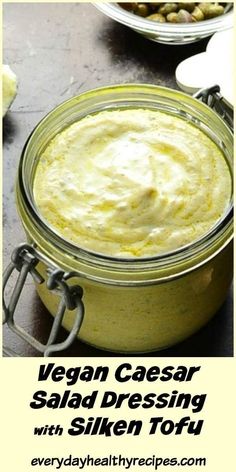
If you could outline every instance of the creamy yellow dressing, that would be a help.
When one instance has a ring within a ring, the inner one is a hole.
[[[66,239],[86,249],[112,256],[127,257],[146,257],[160,254],[179,248],[200,238],[212,228],[225,212],[229,204],[232,189],[230,173],[223,155],[215,143],[200,130],[183,119],[157,111],[145,109],[128,109],[122,110],[104,111],[92,116],[84,118],[70,126],[53,139],[40,157],[36,172],[34,184],[34,194],[37,207],[48,223]]]

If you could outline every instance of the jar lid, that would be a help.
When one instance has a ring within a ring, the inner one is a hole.
[[[233,107],[234,98],[233,97],[233,28],[214,34],[207,45],[206,51],[190,57],[181,62],[177,67],[176,72],[176,80],[179,87],[184,91],[191,94],[202,88],[208,87],[216,84],[220,86],[221,94],[228,106]]]

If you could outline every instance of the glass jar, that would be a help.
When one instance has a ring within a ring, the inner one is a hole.
[[[107,87],[86,92],[63,103],[46,116],[37,126],[26,143],[20,161],[16,189],[18,210],[29,242],[14,254],[12,266],[8,270],[8,277],[15,267],[21,272],[28,269],[36,279],[36,288],[41,299],[51,314],[56,317],[55,330],[46,347],[34,341],[34,345],[46,355],[63,348],[55,344],[56,332],[60,323],[70,332],[69,340],[78,335],[79,339],[99,348],[118,352],[139,353],[162,349],[177,343],[191,335],[206,323],[217,311],[225,299],[232,277],[232,200],[226,213],[204,237],[182,248],[160,256],[138,259],[127,259],[107,256],[83,249],[66,240],[42,218],[36,206],[33,195],[33,182],[38,159],[53,137],[74,122],[86,116],[104,110],[131,108],[141,108],[163,111],[191,122],[209,136],[222,151],[232,173],[233,138],[229,127],[212,109],[200,101],[181,92],[157,86],[132,84]],[[32,339],[15,326],[13,319],[18,297],[9,303],[15,308],[11,310],[4,304],[5,313],[16,332],[32,343]],[[4,288],[7,282],[7,276],[4,281]],[[21,292],[21,286],[15,290]]]

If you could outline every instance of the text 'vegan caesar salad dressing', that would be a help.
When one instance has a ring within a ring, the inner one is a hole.
[[[54,137],[40,157],[34,181],[34,195],[37,207],[44,218],[61,236],[83,248],[107,255],[126,258],[155,256],[180,248],[195,241],[205,235],[225,213],[231,197],[231,175],[223,155],[219,148],[204,132],[185,120],[159,111],[144,109],[127,109],[123,110],[103,111],[76,122]]]

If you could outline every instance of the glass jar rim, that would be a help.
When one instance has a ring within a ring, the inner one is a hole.
[[[177,261],[182,261],[198,254],[203,248],[207,247],[213,242],[232,225],[233,203],[231,200],[226,212],[207,233],[195,241],[172,251],[162,254],[158,254],[154,256],[135,258],[131,258],[112,256],[85,249],[66,239],[50,225],[42,216],[38,210],[28,186],[28,177],[25,166],[25,161],[30,143],[34,140],[35,133],[52,119],[57,112],[59,114],[63,107],[69,108],[72,103],[77,102],[78,107],[81,100],[85,100],[93,94],[97,96],[102,95],[107,92],[121,93],[127,91],[131,92],[134,90],[138,93],[143,91],[147,92],[159,92],[163,97],[165,94],[178,96],[178,104],[180,98],[184,99],[193,104],[198,104],[202,110],[206,109],[215,115],[217,114],[203,103],[184,93],[176,90],[158,86],[145,84],[124,84],[97,88],[80,94],[65,101],[48,113],[37,125],[30,135],[24,146],[21,157],[18,172],[18,181],[21,197],[24,203],[24,206],[36,226],[40,229],[44,229],[46,237],[62,251],[66,251],[73,256],[90,263],[96,262],[102,266],[111,266],[118,267],[124,263],[128,267],[137,268],[157,265],[161,267],[168,265]],[[230,134],[232,134],[222,119],[218,115],[216,120],[220,120],[221,125],[226,127]],[[112,103],[116,104],[114,98]],[[63,129],[69,125],[67,124]]]

